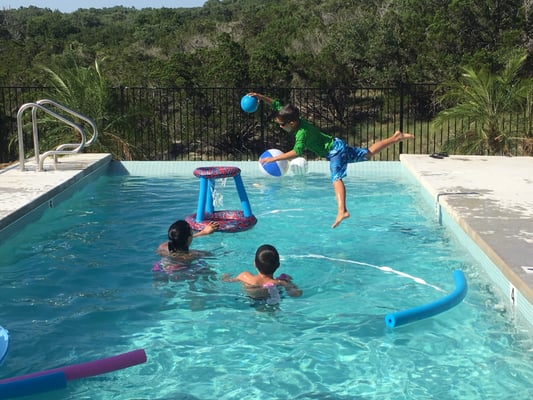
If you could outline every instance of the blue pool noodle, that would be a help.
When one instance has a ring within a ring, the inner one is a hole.
[[[27,396],[54,390],[65,388],[67,384],[65,373],[61,371],[37,376],[29,377],[25,379],[13,381],[5,383],[0,383],[0,399],[6,399],[16,397]]]
[[[454,270],[453,275],[455,286],[455,290],[442,298],[433,302],[420,306],[388,314],[385,317],[386,326],[392,328],[412,322],[431,317],[446,311],[460,303],[465,298],[468,289],[466,279],[462,271],[460,270]]]

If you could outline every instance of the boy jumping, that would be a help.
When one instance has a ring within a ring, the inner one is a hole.
[[[346,190],[342,179],[347,175],[346,171],[348,163],[352,163],[370,160],[373,156],[391,145],[404,140],[414,139],[414,135],[397,131],[389,138],[376,142],[368,148],[352,147],[347,145],[342,139],[334,138],[328,134],[320,131],[315,125],[300,117],[300,112],[298,108],[291,104],[283,106],[280,101],[254,92],[247,94],[270,105],[273,111],[276,111],[275,121],[284,131],[295,134],[295,143],[293,149],[274,157],[261,158],[258,162],[265,164],[281,160],[290,160],[303,155],[304,151],[308,149],[321,157],[325,157],[330,163],[331,178],[333,185],[338,208],[337,215],[331,228],[336,228],[343,220],[349,218],[350,214],[346,207]]]

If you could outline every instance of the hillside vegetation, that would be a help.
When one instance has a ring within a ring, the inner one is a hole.
[[[43,67],[58,71],[76,66],[89,66],[98,60],[107,79],[115,86],[181,87],[185,85],[233,87],[387,85],[403,82],[440,82],[452,79],[460,74],[460,66],[479,67],[498,70],[504,65],[510,52],[521,49],[529,55],[524,71],[531,76],[533,69],[533,7],[529,0],[424,0],[209,0],[202,8],[185,8],[138,9],[119,7],[100,9],[81,9],[70,14],[36,7],[0,10],[0,86],[47,85]]]
[[[203,7],[144,9],[117,7],[102,9],[81,9],[70,14],[36,7],[0,10],[0,161],[14,160],[18,155],[16,115],[21,103],[41,97],[51,98],[95,120],[100,130],[97,142],[89,151],[111,152],[116,159],[254,159],[267,146],[285,147],[277,127],[267,126],[270,119],[267,108],[248,116],[238,108],[239,99],[247,90],[261,91],[297,104],[307,117],[329,133],[343,135],[351,143],[366,144],[390,134],[392,124],[415,132],[418,139],[401,151],[431,152],[441,150],[457,154],[533,154],[533,2],[529,0],[209,0]],[[43,150],[77,139],[70,128],[44,122],[38,136]],[[30,136],[23,140],[27,157],[32,154]],[[32,126],[24,119],[25,128]],[[396,152],[385,157],[398,157]]]

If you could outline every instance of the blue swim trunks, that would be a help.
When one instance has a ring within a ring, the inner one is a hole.
[[[330,161],[331,178],[332,182],[344,178],[347,174],[346,172],[348,163],[367,161],[368,148],[352,147],[348,146],[342,139],[335,138],[333,147],[326,158]]]

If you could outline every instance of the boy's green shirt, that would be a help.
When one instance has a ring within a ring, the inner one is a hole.
[[[310,150],[321,157],[326,157],[333,146],[334,141],[332,136],[326,133],[322,132],[314,125],[310,122],[300,117],[299,126],[296,132],[294,132],[295,136],[295,143],[293,149],[298,156],[302,156],[306,149]],[[272,110],[277,112],[284,106],[277,99],[272,102]]]

